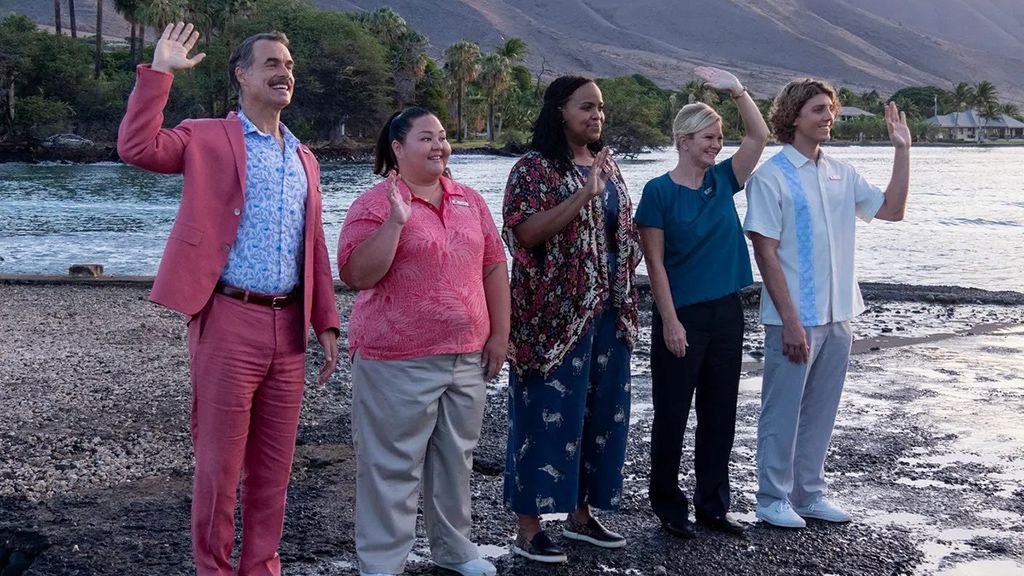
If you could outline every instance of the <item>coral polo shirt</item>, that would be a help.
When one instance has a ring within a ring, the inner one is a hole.
[[[459,354],[481,351],[490,333],[489,318],[484,291],[483,272],[485,267],[505,261],[505,255],[499,235],[484,199],[473,189],[442,177],[443,194],[440,208],[412,196],[410,217],[401,231],[395,257],[388,272],[373,288],[360,291],[353,306],[348,335],[350,358],[358,351],[362,358],[376,360],[397,360],[442,354]],[[389,219],[388,183],[386,179],[361,195],[350,207],[339,238],[338,259],[339,270],[345,266],[354,249],[379,229]],[[399,181],[399,191],[407,200],[412,195],[404,183]]]

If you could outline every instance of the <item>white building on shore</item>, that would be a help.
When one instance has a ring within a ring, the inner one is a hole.
[[[1005,114],[992,118],[983,117],[976,109],[962,112],[955,112],[943,115],[933,116],[926,120],[927,124],[936,128],[935,139],[942,141],[979,141],[1001,139],[1011,140],[1024,138],[1024,123]]]

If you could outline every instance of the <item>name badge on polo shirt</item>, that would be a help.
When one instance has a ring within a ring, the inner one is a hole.
[[[468,207],[471,205],[466,201],[457,199],[451,199],[451,203],[457,206]]]
[[[834,174],[830,174],[829,176],[829,180],[832,181],[837,181],[841,179],[840,175]]]

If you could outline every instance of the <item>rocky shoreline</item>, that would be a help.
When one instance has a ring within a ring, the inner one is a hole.
[[[622,509],[603,517],[631,540],[626,549],[612,552],[567,544],[572,563],[554,568],[533,565],[507,554],[514,524],[501,503],[507,374],[490,386],[483,435],[474,464],[475,538],[503,574],[791,574],[933,574],[980,562],[1024,570],[1024,456],[1014,422],[1004,421],[998,461],[962,456],[959,444],[991,429],[998,418],[986,412],[958,428],[959,414],[993,409],[1019,415],[1024,405],[1017,363],[1024,349],[1024,294],[949,288],[864,285],[870,310],[854,323],[858,342],[828,466],[835,498],[851,507],[858,520],[844,527],[815,523],[800,533],[754,526],[743,539],[702,531],[694,542],[677,541],[659,530],[646,501],[647,444],[650,426],[649,327],[644,329],[634,357],[633,415]],[[5,304],[5,339],[0,349],[0,402],[8,420],[0,434],[0,572],[15,554],[32,562],[27,575],[191,574],[189,530],[191,463],[188,412],[191,398],[182,317],[148,303],[147,280],[43,281],[7,276],[0,279],[0,298]],[[350,377],[344,360],[327,386],[307,385],[281,553],[289,576],[355,573],[352,506],[355,465],[349,426]],[[758,405],[760,331],[754,307],[748,306],[747,360],[741,390],[733,465],[733,510],[742,520],[753,523],[754,443]],[[408,574],[445,574],[430,564],[423,539],[416,545]],[[315,349],[308,353],[307,382],[313,382],[323,356]],[[344,331],[353,294],[342,290],[337,297]],[[961,406],[946,394],[984,396]],[[692,429],[684,453],[684,468],[690,469]],[[650,327],[649,303],[643,304],[643,321]]]

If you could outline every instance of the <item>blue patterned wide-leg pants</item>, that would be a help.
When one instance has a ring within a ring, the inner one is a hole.
[[[617,308],[606,307],[562,363],[546,379],[541,373],[532,372],[520,380],[514,373],[510,376],[508,411],[510,427],[508,439],[504,483],[504,499],[507,507],[517,513],[529,515],[570,512],[583,503],[609,510],[617,510],[621,496],[624,463],[630,411],[630,350],[616,333]]]

